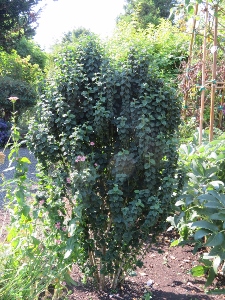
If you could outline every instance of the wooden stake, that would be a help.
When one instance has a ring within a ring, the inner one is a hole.
[[[212,141],[213,139],[214,118],[214,108],[215,102],[216,84],[216,79],[217,53],[217,44],[218,18],[218,4],[215,5],[214,14],[215,14],[214,19],[214,43],[213,48],[214,46],[213,53],[213,58],[212,73],[212,77],[211,94],[211,98],[210,117],[210,126],[209,137],[209,141]]]
[[[202,135],[204,116],[204,112],[205,94],[205,86],[206,82],[205,80],[206,58],[207,54],[206,45],[207,39],[208,21],[208,14],[209,16],[208,7],[208,1],[206,1],[205,12],[205,27],[204,32],[203,47],[202,52],[203,50],[202,67],[202,77],[201,96],[200,115],[199,134],[199,143],[201,146],[202,140]]]

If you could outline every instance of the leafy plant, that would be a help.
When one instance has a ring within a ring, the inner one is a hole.
[[[1,263],[0,270],[1,274],[0,283],[0,298],[3,300],[9,299],[13,300],[18,299],[36,299],[40,296],[50,296],[48,291],[51,286],[51,299],[59,299],[61,295],[66,296],[67,292],[66,287],[66,283],[74,283],[70,277],[69,273],[71,262],[63,260],[57,252],[63,247],[58,241],[60,233],[58,227],[53,227],[50,232],[49,220],[44,208],[44,202],[36,202],[30,185],[32,184],[27,177],[28,166],[31,163],[28,158],[20,156],[20,134],[15,122],[15,112],[13,113],[12,140],[12,144],[8,143],[5,147],[10,147],[9,162],[9,168],[4,172],[14,169],[14,178],[3,182],[1,188],[6,191],[6,206],[11,218],[11,222],[7,229],[7,238],[5,242],[0,244],[0,253]],[[15,102],[18,100],[15,96],[10,98],[11,105],[15,106]],[[0,163],[4,163],[4,153],[0,151]],[[64,235],[67,233],[63,231]]]
[[[29,56],[23,58],[19,56],[15,50],[13,50],[9,53],[2,51],[0,53],[0,76],[5,77],[9,77],[13,79],[22,81],[34,85],[32,86],[36,86],[39,80],[43,78],[43,74],[41,69],[40,69],[38,64],[34,64],[31,57],[28,55]]]
[[[36,66],[37,69],[37,64],[41,70],[44,70],[46,64],[47,56],[45,52],[41,50],[40,46],[37,44],[32,40],[26,39],[24,36],[17,44],[16,42],[15,49],[16,51],[21,58],[29,58],[29,63]]]
[[[28,145],[40,162],[43,176],[37,201],[43,200],[53,227],[57,224],[68,228],[68,238],[64,237],[65,245],[62,250],[65,259],[76,259],[87,276],[92,276],[96,281],[100,289],[104,289],[108,280],[113,290],[123,279],[126,271],[142,265],[138,258],[142,251],[142,245],[150,233],[156,234],[164,228],[166,216],[172,207],[173,199],[172,194],[177,164],[176,138],[174,136],[179,124],[180,102],[174,90],[164,85],[151,68],[151,58],[144,52],[140,55],[132,48],[125,60],[117,61],[107,56],[99,42],[93,37],[86,37],[76,46],[70,46],[55,57],[55,65],[45,89],[36,119],[31,126],[28,136]]]
[[[199,248],[204,248],[205,250],[199,266],[195,266],[191,271],[194,276],[202,276],[205,274],[207,277],[206,287],[210,286],[219,272],[224,272],[225,259],[224,255],[225,249],[225,237],[224,233],[225,223],[225,217],[224,213],[225,205],[225,180],[223,168],[220,167],[224,165],[225,157],[225,152],[224,133],[218,140],[195,147],[192,145],[181,145],[180,153],[181,157],[180,159],[188,172],[186,178],[183,190],[176,204],[177,213],[173,217],[169,217],[168,220],[179,232],[180,236],[179,240],[174,241],[172,245],[191,243],[195,245],[194,252],[195,254]]]
[[[160,77],[167,81],[176,85],[177,87],[177,80],[175,83],[175,79],[180,71],[180,66],[182,62],[187,60],[188,55],[187,51],[189,42],[189,36],[180,31],[168,20],[161,20],[160,24],[156,27],[150,23],[146,30],[141,29],[137,29],[135,22],[128,23],[123,21],[119,22],[113,36],[109,40],[107,44],[107,48],[111,56],[118,60],[126,59],[127,54],[132,46],[141,54],[146,51],[151,57],[151,66]]]

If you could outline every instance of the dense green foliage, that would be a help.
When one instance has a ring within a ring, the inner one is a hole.
[[[177,85],[177,75],[179,72],[180,65],[182,61],[187,59],[189,38],[186,34],[178,31],[176,27],[174,27],[170,21],[162,20],[160,24],[156,27],[152,25],[145,30],[135,28],[137,27],[132,23],[121,22],[118,24],[117,29],[112,37],[107,44],[107,48],[111,56],[112,56],[117,60],[123,60],[123,57],[126,57],[130,47],[134,47],[141,55],[142,51],[147,51],[148,54],[152,56],[151,61],[151,65],[161,78]]]
[[[10,77],[13,79],[24,81],[24,82],[29,83],[35,86],[38,82],[39,80],[43,78],[43,74],[41,70],[37,64],[33,64],[30,62],[30,58],[29,56],[24,58],[20,57],[16,52],[15,50],[10,53],[10,54],[3,51],[0,52],[0,76],[6,77],[4,76]]]
[[[168,18],[170,14],[170,9],[178,2],[175,0],[126,0],[127,4],[124,7],[125,11],[124,15],[119,16],[119,20],[125,20],[125,21],[130,23],[135,21],[138,27],[146,29],[149,25],[150,24],[158,25],[160,22],[160,18]]]
[[[90,37],[85,39],[76,47],[71,47],[55,56],[55,68],[47,82],[45,92],[39,104],[39,112],[30,129],[28,140],[28,145],[40,162],[45,176],[49,175],[52,177],[46,181],[45,177],[41,181],[41,190],[37,197],[38,201],[44,200],[53,224],[59,224],[68,228],[69,237],[63,237],[61,250],[65,252],[65,258],[73,257],[79,261],[84,272],[96,278],[100,288],[104,288],[106,274],[113,288],[123,279],[124,272],[140,264],[137,258],[143,244],[150,232],[156,234],[165,227],[165,219],[173,204],[173,192],[177,162],[176,140],[174,136],[180,121],[180,102],[174,90],[164,85],[151,68],[151,57],[146,52],[141,54],[132,49],[122,61],[116,61],[107,56],[98,42]]]
[[[10,0],[12,1],[5,0],[1,0],[0,3],[0,47],[6,50],[12,50],[13,46],[22,36],[28,37],[33,37],[35,33],[35,29],[37,25],[36,23],[37,19],[37,14],[34,10],[35,5],[37,5],[41,0]]]
[[[17,51],[12,51],[10,54],[2,51],[0,53],[0,98],[1,116],[9,120],[12,110],[12,106],[8,99],[9,97],[14,96],[18,97],[19,99],[17,106],[17,110],[21,113],[21,111],[28,108],[32,106],[36,103],[37,97],[37,89],[39,82],[43,77],[43,73],[37,64],[30,64],[29,57],[25,58],[21,58],[16,52]]]
[[[30,57],[29,61],[32,65],[36,64],[37,65],[43,70],[44,70],[46,63],[47,57],[46,53],[42,51],[40,47],[34,42],[31,40],[27,40],[24,36],[15,46],[15,50],[16,50],[18,55],[22,58]]]
[[[193,276],[207,276],[206,287],[210,286],[221,268],[224,269],[225,255],[224,257],[225,245],[225,233],[224,235],[225,219],[224,211],[225,203],[225,175],[224,171],[225,157],[225,152],[224,133],[212,142],[205,142],[200,146],[196,146],[192,143],[181,145],[180,152],[180,164],[183,169],[184,174],[186,174],[184,187],[179,196],[176,206],[176,214],[168,219],[171,223],[180,232],[180,240],[174,241],[172,245],[190,243],[195,245],[194,253],[200,248],[207,247],[200,261],[200,265],[193,267],[192,272]]]

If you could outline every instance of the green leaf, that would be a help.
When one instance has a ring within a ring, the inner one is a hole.
[[[216,273],[215,273],[213,268],[211,268],[210,267],[209,272],[205,286],[206,287],[210,286],[215,278],[216,277]]]
[[[33,236],[32,237],[31,235],[34,246],[38,246],[40,244],[40,240],[39,240]]]
[[[170,244],[171,247],[175,247],[175,246],[179,245],[179,239],[175,240]]]
[[[223,212],[215,213],[210,216],[211,219],[214,220],[225,221],[225,211]]]
[[[212,202],[207,202],[203,205],[208,208],[212,208],[223,209],[224,208],[220,203],[219,201],[215,201],[215,200]]]
[[[207,229],[211,231],[218,231],[218,227],[215,225],[207,221],[203,220],[199,221],[197,221],[192,223],[191,227],[197,227]]]
[[[194,160],[192,163],[192,170],[194,175],[199,176],[199,175],[204,176],[204,171],[203,167],[198,161]]]
[[[22,157],[20,160],[21,162],[30,164],[31,163],[29,159],[26,157]]]
[[[194,8],[193,5],[189,5],[188,8],[188,12],[191,16],[194,12]]]
[[[191,272],[192,276],[196,277],[200,277],[204,276],[205,272],[206,271],[204,266],[200,265],[196,266],[191,269]]]
[[[202,202],[206,200],[211,201],[216,201],[216,200],[215,196],[208,194],[203,194],[197,197],[198,200],[202,200],[200,201]]]
[[[213,247],[210,251],[208,255],[209,256],[221,256],[221,258],[224,253],[224,250],[222,246],[220,245]]]
[[[218,194],[217,192],[217,197],[220,202],[222,202],[222,203],[224,206],[225,209],[225,194]]]
[[[74,281],[71,277],[69,273],[65,273],[64,275],[64,279],[66,282],[66,283],[70,285],[71,284],[75,286],[78,286],[78,283]]]
[[[205,244],[206,247],[213,247],[221,245],[224,241],[225,240],[224,235],[224,233],[220,232],[216,234],[214,234],[209,238]]]
[[[199,230],[195,232],[194,237],[195,240],[203,239],[201,238],[211,233],[211,231],[206,229],[199,229]]]

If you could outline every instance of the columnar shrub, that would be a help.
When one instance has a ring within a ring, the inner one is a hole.
[[[174,202],[172,197],[177,163],[177,154],[175,134],[179,124],[180,104],[174,90],[166,87],[151,69],[151,59],[143,52],[142,56],[137,55],[132,48],[126,60],[120,63],[112,60],[106,56],[99,43],[91,38],[87,38],[74,49],[67,49],[56,56],[54,75],[46,84],[45,92],[39,105],[39,113],[31,126],[28,136],[28,144],[39,160],[44,174],[51,176],[51,185],[45,176],[41,181],[42,187],[37,196],[38,201],[45,201],[45,208],[49,210],[49,215],[52,219],[52,223],[67,228],[67,238],[62,243],[62,249],[65,253],[65,259],[72,255],[81,263],[82,269],[97,280],[100,288],[104,288],[107,276],[113,288],[123,279],[124,272],[140,264],[137,258],[143,244],[150,233],[156,234],[164,228],[166,218]]]

